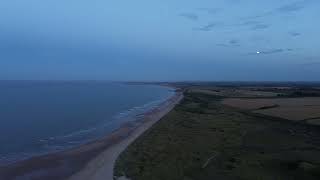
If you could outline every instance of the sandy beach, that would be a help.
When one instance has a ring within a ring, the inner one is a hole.
[[[79,172],[73,175],[69,180],[113,180],[114,176],[113,175],[113,170],[115,162],[120,153],[125,150],[127,146],[128,146],[138,137],[166,114],[182,99],[182,95],[179,93],[163,104],[157,108],[147,114],[144,120],[145,122],[132,131],[128,137],[115,144],[109,148],[108,148],[87,164],[85,168]]]
[[[113,168],[116,160],[120,153],[138,137],[171,110],[182,98],[182,92],[177,92],[172,97],[155,108],[145,113],[143,118],[135,122],[127,123],[117,130],[103,138],[74,148],[69,150],[36,157],[6,166],[0,167],[0,180],[44,180],[42,179],[51,180],[69,179],[72,180],[96,180],[100,179],[109,180],[113,180]]]

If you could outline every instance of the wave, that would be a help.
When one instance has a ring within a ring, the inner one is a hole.
[[[35,156],[42,155],[72,148],[79,145],[86,143],[99,138],[108,134],[117,129],[124,123],[129,122],[133,122],[144,117],[144,113],[157,107],[168,99],[170,96],[144,104],[140,106],[133,107],[127,110],[118,113],[114,115],[109,119],[107,119],[101,123],[87,129],[84,129],[60,136],[55,136],[44,139],[40,139],[33,143],[37,150],[36,152],[23,152],[6,154],[5,156],[0,156],[0,164],[4,165]]]

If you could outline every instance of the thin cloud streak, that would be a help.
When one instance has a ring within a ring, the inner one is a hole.
[[[228,43],[220,43],[216,44],[217,46],[224,47],[239,47],[240,45],[239,41],[235,39],[230,40]]]
[[[198,8],[199,11],[203,11],[208,13],[209,14],[215,14],[219,12],[220,11],[222,10],[219,8]]]
[[[290,13],[297,12],[304,9],[309,3],[313,1],[314,0],[298,0],[300,1],[296,1],[289,4],[284,5],[274,9],[261,14],[256,15],[243,18],[246,19],[255,19],[264,17],[269,16],[275,15],[283,13]]]
[[[268,55],[281,53],[286,52],[291,52],[295,50],[291,48],[284,49],[278,48],[280,49],[273,49],[262,51],[257,51],[253,53],[249,53],[246,55]]]
[[[199,18],[197,14],[193,13],[182,13],[178,15],[180,16],[190,20],[197,21]]]
[[[270,27],[270,25],[264,24],[256,24],[258,25],[254,25],[251,29],[252,30],[261,30],[266,29]]]
[[[301,36],[302,34],[298,32],[289,32],[289,36],[290,35],[293,37]]]
[[[194,28],[194,30],[201,31],[209,31],[213,30],[213,28],[223,25],[221,24],[223,23],[219,23],[215,22],[213,23],[209,23],[206,25],[202,27],[198,28]]]

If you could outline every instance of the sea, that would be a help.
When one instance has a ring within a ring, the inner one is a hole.
[[[142,117],[144,113],[158,106],[169,98],[174,94],[174,89],[168,87],[153,85],[138,85],[123,83],[96,81],[0,81],[0,165],[5,165],[31,157],[64,150],[98,139],[114,131],[127,122],[133,122]]]

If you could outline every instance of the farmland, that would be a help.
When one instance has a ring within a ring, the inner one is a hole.
[[[269,180],[279,179],[283,180],[300,179],[320,179],[320,127],[308,124],[303,121],[294,121],[283,118],[279,112],[279,117],[269,115],[265,110],[271,110],[283,106],[289,107],[294,106],[294,111],[302,107],[313,107],[319,104],[318,98],[302,97],[297,99],[279,96],[273,96],[275,92],[264,94],[258,98],[255,92],[248,97],[248,90],[244,95],[237,92],[239,96],[246,97],[244,100],[226,96],[235,88],[220,88],[219,94],[211,93],[215,88],[185,87],[184,99],[179,105],[134,142],[126,151],[122,153],[116,164],[115,171],[117,176],[125,176],[133,180],[166,179],[204,180],[215,179],[224,179]],[[289,87],[284,95],[285,96],[292,95]],[[313,111],[316,117],[319,110]],[[309,119],[314,122],[318,123],[317,119]],[[308,117],[308,111],[302,118]],[[304,108],[302,111],[307,112]]]
[[[230,106],[248,110],[252,110],[252,112],[258,113],[266,115],[273,116],[285,119],[299,121],[306,121],[314,119],[320,119],[320,97],[306,97],[304,98],[283,98],[261,99],[235,99],[237,98],[225,99],[223,102],[223,104]]]

